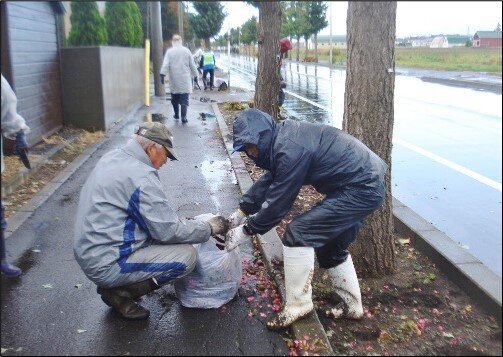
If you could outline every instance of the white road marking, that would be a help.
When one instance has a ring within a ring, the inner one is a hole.
[[[413,151],[430,159],[446,166],[460,173],[502,192],[502,183],[495,181],[473,171],[467,168],[428,151],[422,148],[408,142],[398,137],[394,137],[393,142],[394,143],[401,145]],[[284,92],[308,103],[321,109],[333,114],[334,110],[330,108],[323,106],[297,94],[286,90]],[[233,68],[245,74],[253,76],[254,75],[235,67]]]

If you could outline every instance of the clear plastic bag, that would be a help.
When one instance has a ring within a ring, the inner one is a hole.
[[[203,243],[194,245],[198,256],[196,266],[191,273],[174,283],[175,292],[180,301],[183,306],[191,308],[218,308],[230,301],[236,294],[240,285],[242,273],[241,259],[238,247],[230,252],[218,249],[216,239],[211,236],[208,241]]]

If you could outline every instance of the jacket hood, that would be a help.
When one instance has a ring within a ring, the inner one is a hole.
[[[256,164],[263,169],[270,170],[271,164],[273,143],[276,135],[277,125],[271,116],[266,113],[254,108],[250,108],[240,113],[235,119],[233,123],[233,147],[235,151],[244,151],[246,144],[253,144],[257,146],[259,154],[257,159],[253,158]]]

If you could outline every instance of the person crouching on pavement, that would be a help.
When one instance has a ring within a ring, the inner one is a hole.
[[[325,199],[306,212],[294,218],[287,226],[283,239],[283,250],[286,293],[286,302],[282,311],[266,324],[271,329],[284,329],[313,310],[311,281],[314,269],[314,253],[321,267],[327,270],[334,292],[341,297],[342,303],[329,312],[333,318],[345,318],[358,319],[364,316],[358,280],[348,248],[362,225],[364,218],[380,206],[385,198],[385,177],[387,166],[382,159],[361,142],[347,133],[332,126],[288,120],[276,124],[271,116],[256,109],[247,109],[237,116],[233,124],[234,151],[243,151],[260,167],[267,170],[240,199],[239,209],[229,217],[231,230],[226,235],[226,249],[231,250],[254,234],[263,234],[276,226],[289,211],[303,185],[312,185],[319,192],[326,195]]]
[[[196,265],[196,252],[192,244],[206,242],[211,235],[227,233],[229,223],[224,217],[216,216],[207,221],[195,220],[181,221],[170,206],[161,184],[157,171],[166,163],[167,159],[176,160],[173,150],[173,138],[167,127],[159,122],[142,123],[124,147],[109,152],[100,159],[86,181],[81,192],[76,216],[74,240],[74,256],[88,278],[98,286],[97,291],[105,303],[113,308],[124,318],[134,320],[149,318],[149,311],[134,302],[140,297],[159,288],[163,285],[190,273]]]

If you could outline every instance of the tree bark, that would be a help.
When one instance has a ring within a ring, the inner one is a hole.
[[[317,33],[315,33],[314,36],[314,43],[315,49],[314,47],[315,53],[315,62],[318,63],[318,53],[317,49],[318,45],[317,38]]]
[[[394,116],[394,66],[394,49],[396,22],[396,2],[349,2],[347,17],[347,70],[345,87],[343,129],[360,140],[385,161],[388,166],[386,178],[386,196],[383,205],[365,220],[364,224],[350,250],[359,275],[376,277],[391,274],[395,268],[395,250],[393,236],[392,203],[391,188],[391,157]]]
[[[280,82],[279,80],[278,61],[281,18],[281,8],[279,2],[261,2],[259,10],[258,43],[258,55],[257,76],[255,88],[255,108],[270,114],[275,120],[278,116],[278,109],[277,100]]]
[[[304,61],[306,61],[308,56],[308,40],[307,38],[303,38],[305,39],[305,54]]]
[[[300,46],[300,36],[297,36],[297,41],[296,56],[296,61],[299,62],[299,58]]]

